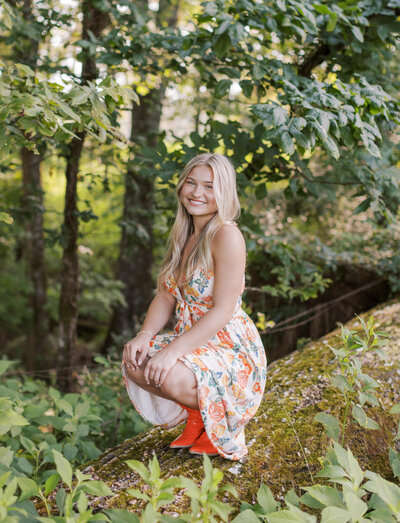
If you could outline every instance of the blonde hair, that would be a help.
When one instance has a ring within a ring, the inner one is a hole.
[[[228,158],[220,154],[205,153],[197,156],[190,160],[181,173],[176,189],[176,194],[178,201],[178,208],[176,217],[169,237],[167,253],[161,267],[157,287],[159,292],[168,278],[173,277],[182,260],[182,256],[186,243],[194,231],[193,219],[181,202],[180,197],[181,189],[187,177],[194,167],[202,165],[209,166],[214,175],[213,184],[214,194],[218,210],[203,228],[185,264],[181,269],[186,281],[192,276],[196,267],[201,266],[210,271],[213,265],[211,247],[213,237],[222,225],[234,222],[240,216],[240,206],[236,186],[236,173],[232,164]]]

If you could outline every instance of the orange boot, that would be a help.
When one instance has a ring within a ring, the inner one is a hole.
[[[186,426],[181,435],[170,444],[170,448],[184,448],[191,447],[194,443],[204,431],[204,426],[200,411],[181,406],[188,411],[188,416]]]
[[[194,454],[198,454],[202,455],[204,453],[210,456],[215,456],[219,455],[217,448],[214,446],[208,437],[206,431],[204,431],[190,448],[189,453]]]

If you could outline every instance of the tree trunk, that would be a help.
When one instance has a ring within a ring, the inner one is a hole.
[[[57,375],[59,389],[65,391],[73,391],[74,381],[72,369],[76,360],[76,339],[78,315],[79,280],[79,266],[77,248],[79,225],[77,202],[77,184],[79,169],[79,164],[84,144],[85,132],[76,133],[78,138],[73,138],[68,148],[66,171],[66,185],[64,219],[63,227],[66,238],[66,244],[63,250],[60,300],[59,307],[59,331],[57,365],[58,370]],[[89,40],[90,31],[98,38],[110,20],[106,13],[96,8],[93,0],[84,0],[82,4],[83,21],[82,26],[82,40]],[[81,83],[84,85],[97,78],[97,70],[95,57],[83,51],[83,55]]]
[[[79,163],[83,147],[84,133],[79,133],[79,139],[74,138],[69,147],[66,170],[66,183],[64,217],[64,233],[66,237],[66,244],[63,250],[61,288],[59,307],[59,331],[57,364],[58,370],[58,387],[63,390],[72,390],[73,381],[72,372],[68,368],[74,365],[75,357],[76,337],[78,314],[79,270],[77,247],[79,224],[77,212],[77,183],[79,168]]]
[[[45,253],[43,231],[43,193],[41,183],[41,165],[42,157],[23,147],[21,151],[23,178],[23,207],[25,208],[26,240],[23,251],[29,277],[32,282],[32,291],[30,295],[30,302],[32,313],[32,323],[29,327],[24,349],[24,362],[28,370],[36,369],[37,355],[47,354],[48,344],[48,315],[46,309],[46,282]]]
[[[122,223],[122,231],[116,277],[124,283],[124,295],[127,306],[118,305],[114,309],[110,332],[119,335],[126,333],[131,336],[141,316],[146,310],[151,299],[153,288],[152,274],[153,254],[153,179],[144,176],[137,170],[128,167],[125,177],[125,190]],[[132,108],[132,116],[131,141],[137,141],[142,137],[146,145],[154,147],[156,145],[162,106],[163,89],[154,89],[145,96],[140,96],[140,105]]]
[[[42,155],[34,153],[25,147],[20,150],[23,177],[22,198],[22,208],[24,212],[24,219],[23,226],[25,230],[25,237],[21,246],[21,253],[26,265],[27,275],[32,284],[29,299],[32,315],[32,319],[27,330],[27,335],[24,346],[23,359],[27,370],[35,370],[38,354],[48,354],[48,315],[46,309],[46,279],[45,256],[43,229],[43,194],[41,180],[41,169]],[[18,47],[14,50],[13,55],[15,61],[27,65],[35,71],[37,67],[39,44],[38,40],[21,31],[18,35]],[[20,3],[14,0],[10,3],[14,8],[20,11],[25,23],[29,26],[35,23],[31,0],[24,0]]]
[[[125,175],[125,189],[119,259],[117,263],[116,278],[123,282],[126,306],[118,305],[114,307],[110,328],[102,352],[105,353],[112,342],[112,335],[125,336],[132,336],[148,307],[151,300],[154,287],[152,276],[153,254],[154,180],[142,175],[140,171],[129,167]],[[156,147],[165,91],[165,84],[161,86],[140,97],[140,105],[133,105],[131,124],[131,141],[149,147]],[[179,0],[161,0],[159,5],[158,20],[158,26],[176,27],[179,5]]]

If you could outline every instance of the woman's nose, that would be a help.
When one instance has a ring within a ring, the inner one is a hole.
[[[196,197],[200,196],[202,193],[202,189],[200,185],[196,185],[193,190],[193,196]]]

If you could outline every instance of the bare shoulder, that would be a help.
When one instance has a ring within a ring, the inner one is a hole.
[[[227,224],[220,227],[214,237],[213,242],[212,249],[214,255],[217,255],[222,251],[226,253],[226,254],[239,256],[243,255],[245,256],[246,249],[245,242],[244,238],[241,232],[237,226],[232,224]]]

